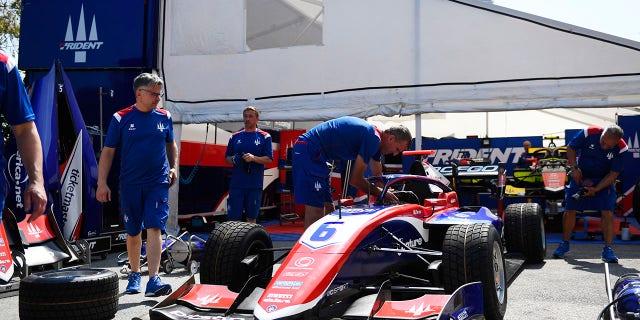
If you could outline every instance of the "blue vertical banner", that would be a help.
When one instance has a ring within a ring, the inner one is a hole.
[[[48,199],[48,207],[55,207],[59,186],[58,161],[58,141],[57,110],[55,106],[55,67],[53,65],[48,73],[36,81],[31,91],[31,102],[36,119],[34,121],[41,139],[43,152],[43,177]],[[15,137],[11,135],[5,151],[5,155],[8,161],[5,169],[8,185],[8,193],[5,206],[15,214],[17,221],[22,221],[25,217],[23,193],[28,183],[28,175],[25,167],[18,152]]]
[[[640,216],[640,212],[633,212],[633,194],[635,186],[640,178],[640,141],[639,137],[640,133],[640,116],[618,116],[618,124],[624,131],[624,139],[628,146],[628,150],[624,159],[624,170],[619,178],[622,183],[622,194],[619,199],[619,204],[621,205],[624,216]]]
[[[97,236],[101,232],[102,222],[102,214],[101,207],[95,196],[98,172],[96,159],[85,124],[74,96],[71,84],[61,67],[53,65],[48,73],[34,84],[31,101],[36,118],[35,122],[41,139],[43,154],[43,173],[48,199],[48,204],[67,240]],[[7,146],[8,165],[5,169],[8,177],[9,189],[6,206],[14,212],[19,222],[25,218],[23,199],[24,190],[28,182],[28,177],[15,143],[15,139],[11,139]]]

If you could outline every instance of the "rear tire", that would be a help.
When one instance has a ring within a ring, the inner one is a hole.
[[[507,252],[522,252],[527,263],[539,263],[543,262],[546,256],[546,238],[543,217],[543,211],[539,204],[535,203],[516,203],[508,206],[505,210],[504,226],[505,230],[504,233]]]
[[[229,221],[221,224],[211,232],[205,244],[202,260],[200,264],[200,282],[204,284],[228,285],[230,291],[239,292],[250,277],[257,274],[264,273],[266,278],[262,281],[265,285],[270,280],[273,268],[273,252],[261,252],[265,249],[273,248],[272,242],[266,230],[261,225],[237,221]],[[242,264],[243,258],[258,255],[257,264],[249,268]]]
[[[65,270],[54,270],[31,274],[20,281],[19,292],[19,315],[21,320],[30,319],[58,319],[81,320],[93,319],[97,320],[112,319],[118,310],[118,277],[115,272],[104,269],[67,269]]]
[[[495,228],[491,224],[475,223],[477,224],[457,225],[450,226],[445,235],[443,246],[442,265],[442,275],[445,291],[450,294],[464,284],[478,281],[482,282],[484,309],[485,317],[490,320],[502,320],[505,314],[507,303],[507,283],[504,260],[502,254],[503,250],[500,237]]]

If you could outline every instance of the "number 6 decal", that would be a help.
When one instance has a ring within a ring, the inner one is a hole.
[[[315,232],[311,235],[310,240],[313,241],[326,241],[330,239],[337,231],[337,228],[333,225],[337,223],[324,223],[317,228]]]

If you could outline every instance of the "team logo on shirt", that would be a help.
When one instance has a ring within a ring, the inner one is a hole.
[[[132,123],[129,125],[129,129],[127,130],[132,131],[136,130],[134,123]]]
[[[260,140],[256,138],[254,142],[256,146],[260,145]]]
[[[157,129],[161,132],[162,132],[166,129],[163,123],[162,124],[161,122],[157,124]]]
[[[317,181],[316,181],[314,185],[314,187],[316,191],[320,191],[322,188],[321,184]]]
[[[606,157],[607,157],[608,160],[611,160],[614,156],[612,152],[609,152]]]

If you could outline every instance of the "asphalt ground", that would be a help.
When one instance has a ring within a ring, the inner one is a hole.
[[[571,250],[564,259],[549,258],[557,243],[548,243],[547,258],[544,263],[524,266],[508,286],[508,304],[505,320],[577,319],[575,320],[595,319],[608,301],[605,285],[605,265],[600,259],[602,244],[574,241],[571,246]],[[110,253],[105,260],[94,259],[91,267],[111,269],[120,276],[119,288],[121,293],[119,297],[119,309],[114,319],[130,319],[147,315],[150,308],[163,298],[146,298],[143,294],[131,295],[122,294],[126,285],[126,275],[119,272],[121,268],[117,263],[117,253]],[[609,264],[611,287],[621,275],[629,273],[640,273],[640,248],[634,244],[621,244],[613,246],[620,260],[618,264]],[[7,320],[19,319],[18,308],[18,295],[0,299],[0,319]],[[177,265],[171,274],[161,274],[163,280],[173,285],[174,289],[189,278],[189,273],[183,265]],[[143,287],[147,282],[146,269],[143,269]],[[287,243],[276,243],[275,245],[283,246]]]

